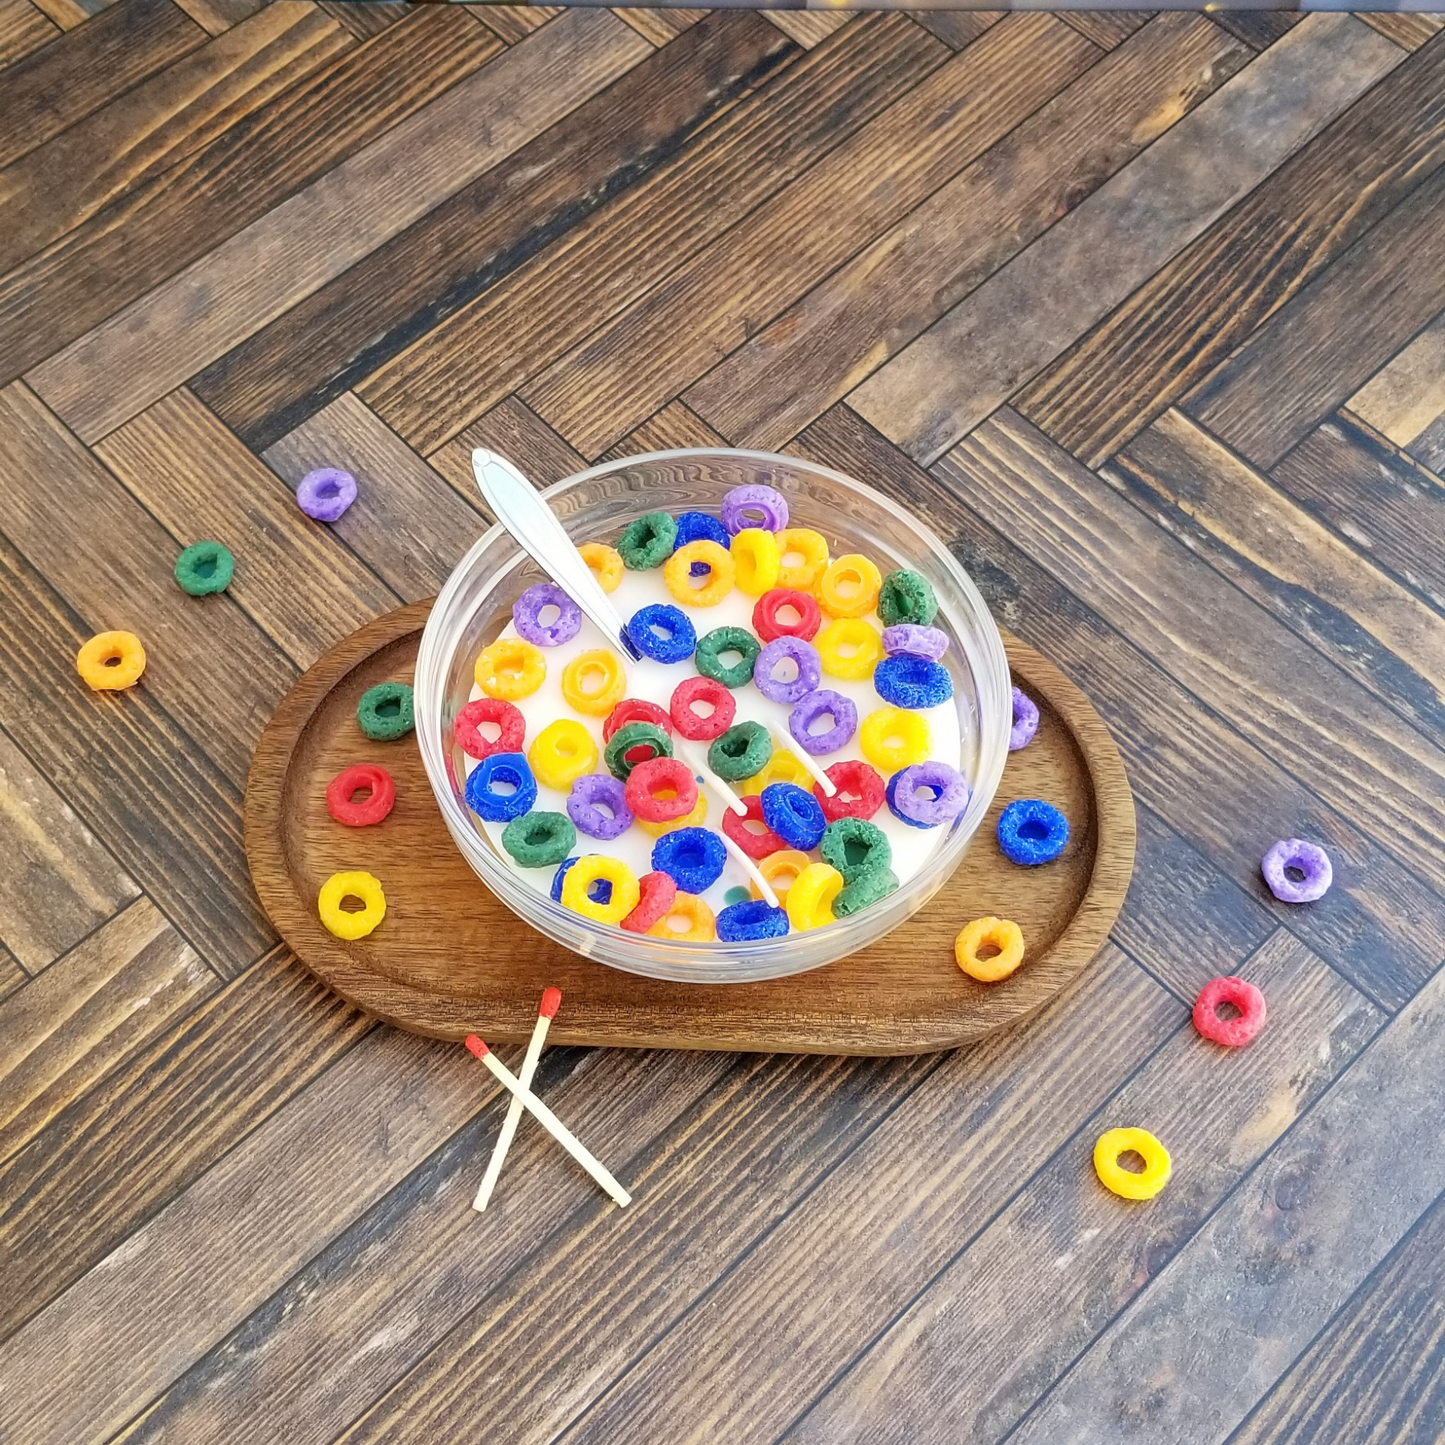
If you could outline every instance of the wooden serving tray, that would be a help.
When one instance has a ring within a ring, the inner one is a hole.
[[[383,680],[411,681],[419,641],[431,604],[418,602],[374,621],[322,656],[284,699],[258,745],[246,793],[246,846],[256,892],[289,946],[326,983],[361,1008],[409,1031],[451,1040],[475,1031],[491,1042],[526,1039],[544,986],[559,985],[565,1001],[549,1036],[554,1042],[592,1045],[865,1054],[916,1053],[966,1044],[1031,1013],[1068,984],[1098,952],[1123,903],[1135,855],[1135,815],[1122,764],[1108,731],[1083,694],[1037,652],[1005,638],[1013,676],[1039,704],[1043,720],[1033,744],[1010,756],[993,808],[958,871],[930,903],[878,944],[831,965],[783,980],[735,985],[691,985],[637,977],[582,958],[531,929],[485,888],[456,849],[441,819],[414,740],[372,743],[360,731],[354,715],[361,692]],[[1071,840],[1062,858],[1039,869],[1018,868],[1001,856],[992,827],[1008,800],[1038,796],[1059,805],[1071,821]],[[340,941],[321,925],[315,908],[319,887],[333,871],[362,868],[384,885],[388,914],[377,932],[357,942]],[[990,913],[1017,921],[1027,942],[1026,962],[1011,978],[988,986],[969,979],[953,962],[953,940],[966,921]],[[342,828],[325,811],[325,785],[345,766],[360,762],[381,763],[397,781],[397,802],[385,823],[364,829]]]

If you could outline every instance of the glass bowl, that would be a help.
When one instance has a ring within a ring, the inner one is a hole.
[[[651,453],[600,465],[559,482],[543,494],[575,543],[614,539],[628,522],[649,511],[719,510],[722,495],[739,484],[766,483],[787,495],[791,525],[815,529],[827,538],[833,555],[861,551],[885,572],[906,566],[928,577],[940,602],[936,625],[952,639],[945,661],[952,676],[962,742],[961,768],[972,789],[969,803],[920,872],[881,902],[823,928],[747,943],[669,941],[596,923],[562,907],[513,870],[464,803],[467,758],[452,738],[455,716],[471,697],[475,656],[509,623],[513,601],[543,575],[503,529],[495,525],[468,551],[442,589],[424,631],[415,672],[416,735],[431,786],[454,842],[483,882],[527,924],[579,954],[628,972],[669,980],[712,984],[772,979],[819,967],[874,943],[927,903],[956,870],[993,798],[1006,760],[1012,713],[1009,670],[999,633],[978,590],[942,542],[913,516],[867,486],[834,471],[781,455],[749,451],[696,449]]]

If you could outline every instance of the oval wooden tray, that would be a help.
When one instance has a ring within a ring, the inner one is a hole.
[[[723,986],[668,983],[627,974],[576,955],[527,927],[470,871],[445,830],[413,739],[387,744],[365,740],[354,719],[360,693],[382,680],[411,681],[421,631],[432,604],[419,602],[372,622],[320,658],[284,699],[258,745],[246,793],[246,846],[256,892],[290,948],[327,984],[363,1009],[410,1031],[453,1040],[475,1031],[490,1041],[521,1041],[530,1033],[541,991],[551,983],[563,989],[564,1003],[550,1034],[553,1042],[591,1045],[865,1054],[915,1053],[963,1045],[1030,1014],[1070,982],[1098,952],[1123,902],[1135,857],[1135,816],[1122,762],[1106,728],[1082,693],[1037,652],[1006,638],[1013,675],[1042,708],[1040,733],[1029,747],[1011,755],[993,809],[960,868],[930,904],[879,944],[822,969],[774,982]],[[1001,856],[992,835],[997,813],[1013,798],[1037,796],[1060,805],[1072,822],[1071,842],[1059,861],[1039,869],[1016,868]],[[384,884],[389,911],[381,927],[364,941],[342,942],[321,926],[314,906],[321,883],[336,870],[372,871]],[[1013,977],[995,985],[977,984],[953,962],[952,941],[965,922],[987,912],[1016,920],[1028,944],[1026,962]],[[328,817],[325,785],[344,765],[380,762],[397,780],[397,803],[383,825],[346,829]]]

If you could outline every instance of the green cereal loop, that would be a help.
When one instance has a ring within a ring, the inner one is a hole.
[[[230,551],[219,542],[203,541],[187,547],[177,558],[174,569],[175,579],[184,592],[192,596],[202,596],[223,592],[228,586],[234,573],[234,559]]]
[[[364,735],[374,741],[392,741],[410,732],[414,727],[413,690],[409,685],[389,681],[370,688],[362,696],[357,707],[357,720]]]
[[[737,626],[724,626],[707,633],[696,645],[694,663],[698,673],[730,689],[741,688],[752,680],[755,662],[762,645],[747,629]],[[731,666],[724,666],[720,660],[723,653],[738,652],[742,660]]]
[[[639,720],[625,725],[617,730],[604,749],[604,761],[610,773],[620,781],[626,782],[634,766],[641,762],[673,755],[672,743],[666,732],[656,724]],[[626,754],[640,745],[648,745],[653,749],[648,759],[627,760]]]
[[[577,841],[576,829],[568,817],[560,813],[544,811],[531,811],[510,821],[502,832],[502,845],[519,866],[533,868],[555,866],[566,858]]]
[[[895,891],[899,886],[899,880],[889,867],[881,867],[864,873],[846,885],[835,898],[832,906],[835,917],[845,917],[863,910]]]
[[[659,511],[646,514],[630,523],[623,531],[616,548],[626,568],[633,570],[648,570],[662,565],[675,549],[676,521],[666,512]]]
[[[891,847],[885,834],[874,823],[852,816],[833,821],[825,828],[819,847],[822,859],[837,870],[847,883],[852,883],[870,872],[889,869],[891,862]]]
[[[926,626],[932,623],[938,612],[938,605],[932,585],[919,573],[907,570],[898,570],[888,575],[882,583],[877,604],[878,616],[885,626],[908,624]]]
[[[773,748],[771,735],[763,725],[754,721],[744,721],[733,726],[712,742],[707,755],[709,766],[716,775],[726,781],[735,782],[752,777],[763,769],[771,759]]]

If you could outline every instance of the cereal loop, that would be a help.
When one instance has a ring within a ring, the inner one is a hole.
[[[763,822],[760,797],[750,796],[744,800],[745,814],[739,815],[729,807],[724,809],[721,824],[722,832],[750,858],[757,862],[786,849],[785,842]]]
[[[787,895],[798,876],[813,862],[807,854],[798,850],[785,848],[768,855],[758,862],[759,873],[770,884],[780,901],[785,901]],[[755,881],[750,885],[754,897],[762,896]]]
[[[637,819],[638,826],[646,833],[655,838],[660,838],[679,829],[689,827],[700,827],[705,824],[708,813],[708,802],[705,794],[699,791],[696,803],[692,811],[684,817],[666,821],[657,822],[641,818]]]
[[[848,554],[833,560],[814,589],[822,609],[834,618],[861,618],[872,612],[878,600],[882,579],[879,570],[871,560],[860,554]]]
[[[386,769],[370,764],[359,764],[348,767],[336,775],[328,786],[325,795],[328,812],[335,821],[349,827],[361,827],[377,824],[388,816],[395,802],[396,792],[394,780]],[[367,795],[361,801],[353,801],[353,794],[364,790]]]
[[[626,676],[618,659],[607,649],[592,649],[578,655],[563,669],[562,688],[564,698],[575,711],[591,716],[605,717],[623,697],[626,689]]]
[[[804,787],[814,787],[813,776],[793,753],[784,749],[776,749],[770,760],[760,772],[740,784],[737,790],[743,796],[759,794],[772,783],[785,782]]]
[[[1096,1142],[1093,1158],[1095,1170],[1102,1184],[1117,1195],[1134,1200],[1147,1200],[1157,1194],[1168,1183],[1172,1168],[1170,1156],[1159,1140],[1145,1130],[1137,1128],[1117,1128],[1105,1132]],[[1131,1151],[1136,1153],[1144,1160],[1145,1168],[1140,1174],[1126,1169],[1119,1163],[1120,1156]]]
[[[744,899],[728,904],[717,917],[716,924],[719,939],[726,942],[745,942],[785,936],[789,930],[789,919],[784,909],[774,907],[760,900]]]
[[[784,634],[812,641],[821,626],[821,611],[815,598],[809,593],[800,590],[776,587],[764,593],[755,604],[752,615],[753,629],[764,642],[769,642]],[[784,616],[785,611],[793,615]]]
[[[700,674],[730,689],[742,687],[752,680],[756,660],[760,652],[760,645],[756,638],[743,627],[725,626],[710,631],[698,642],[694,657],[694,664]],[[736,655],[739,661],[729,665],[723,661],[728,654]]]
[[[735,581],[738,589],[750,596],[757,597],[777,586],[780,572],[780,553],[774,533],[758,528],[745,528],[732,538],[731,554],[735,570]]]
[[[625,527],[617,543],[617,550],[626,568],[632,570],[648,570],[661,566],[675,550],[676,523],[669,513],[657,511],[639,517]]]
[[[412,686],[402,683],[388,682],[374,686],[363,693],[359,701],[356,714],[360,729],[367,738],[374,741],[393,741],[412,731],[414,724],[414,698]]]
[[[641,721],[653,723],[670,736],[672,729],[672,722],[667,712],[657,705],[640,699],[624,698],[615,707],[603,723],[603,740],[608,743],[620,728],[630,722]]]
[[[386,904],[381,884],[373,875],[364,871],[335,872],[323,885],[318,896],[318,911],[320,919],[329,931],[339,938],[352,941],[365,937],[379,925],[385,916]],[[360,911],[351,912],[343,909],[342,904],[348,898],[355,898],[364,905]]]
[[[538,689],[546,676],[546,661],[540,649],[520,638],[501,638],[491,644],[478,655],[473,676],[478,687],[489,697],[510,701],[517,701],[530,695]]]
[[[778,585],[782,588],[812,592],[829,565],[829,549],[825,538],[813,529],[789,528],[775,533],[780,559]],[[790,555],[801,559],[795,563],[789,562]]]
[[[971,921],[958,934],[954,944],[955,957],[959,967],[972,978],[985,983],[1000,981],[1015,971],[1024,959],[1024,941],[1021,931],[1016,923],[990,916]],[[987,958],[980,958],[979,949],[986,946],[994,948],[997,953]]]
[[[845,680],[862,680],[870,677],[883,655],[882,635],[872,624],[860,618],[840,618],[832,621],[819,632],[815,640],[823,672],[832,677]]]
[[[453,733],[455,741],[469,756],[481,760],[495,753],[521,752],[525,736],[525,721],[521,713],[513,704],[499,699],[483,698],[468,702],[459,712],[454,722]],[[479,730],[484,723],[498,727],[498,738],[489,741]]]
[[[675,728],[683,738],[693,741],[709,741],[722,735],[731,725],[736,712],[736,702],[731,692],[719,682],[707,677],[694,677],[681,682],[671,696],[669,710]],[[713,708],[710,714],[699,713],[696,709],[699,704]]]
[[[716,942],[716,923],[714,914],[705,901],[699,897],[678,891],[668,912],[647,930],[647,935],[673,942]]]
[[[859,744],[866,758],[880,773],[890,775],[909,765],[926,760],[933,746],[928,721],[921,714],[886,705],[865,717],[859,731]]]
[[[77,655],[76,664],[80,676],[92,690],[121,690],[131,686],[139,680],[146,666],[145,651],[138,637],[128,631],[110,631],[94,636],[82,646]]]
[[[655,870],[644,875],[639,881],[640,901],[620,923],[620,927],[630,932],[646,933],[666,915],[672,907],[677,895],[676,883],[668,874]]]
[[[1228,1048],[1239,1048],[1251,1042],[1265,1024],[1267,1015],[1265,998],[1256,986],[1236,976],[1215,977],[1205,985],[1194,1005],[1192,1017],[1195,1028],[1204,1038]],[[1237,1016],[1226,1019],[1220,1017],[1218,1010],[1227,1004],[1238,1010]]]
[[[700,539],[683,545],[669,557],[663,569],[664,582],[675,599],[685,605],[698,608],[716,605],[731,592],[736,580],[736,565],[730,552],[712,540]],[[695,586],[693,564],[705,566],[707,581]]]
[[[503,848],[519,866],[528,868],[555,867],[565,859],[577,842],[577,830],[569,817],[556,812],[535,810],[511,820],[504,829],[501,838]]]
[[[604,924],[619,924],[640,902],[640,890],[637,878],[622,860],[599,854],[590,854],[582,857],[567,872],[564,878],[560,901],[564,906],[585,917]],[[606,903],[595,901],[590,895],[591,885],[600,879],[611,883],[611,895]]]
[[[800,871],[786,894],[785,907],[793,928],[802,931],[811,930],[835,921],[832,904],[844,887],[844,880],[841,874],[828,863],[811,863]]]
[[[622,557],[612,546],[598,542],[587,542],[577,549],[605,593],[614,592],[622,580],[624,568]]]
[[[625,785],[625,801],[634,816],[645,823],[681,823],[695,809],[698,799],[698,787],[691,770],[678,760],[668,757],[658,757],[633,767]]]
[[[544,786],[559,791],[568,791],[576,778],[595,771],[599,756],[596,744],[587,729],[574,719],[562,718],[549,723],[537,736],[526,754],[535,779]]]
[[[829,824],[848,817],[870,820],[886,802],[886,787],[877,770],[861,760],[850,759],[833,764],[824,771],[836,790],[831,797],[826,794],[819,783],[812,783],[812,790]]]
[[[174,565],[174,576],[181,589],[191,596],[205,596],[225,591],[233,577],[234,559],[230,551],[222,544],[212,541],[203,541],[191,545],[182,551]]]

